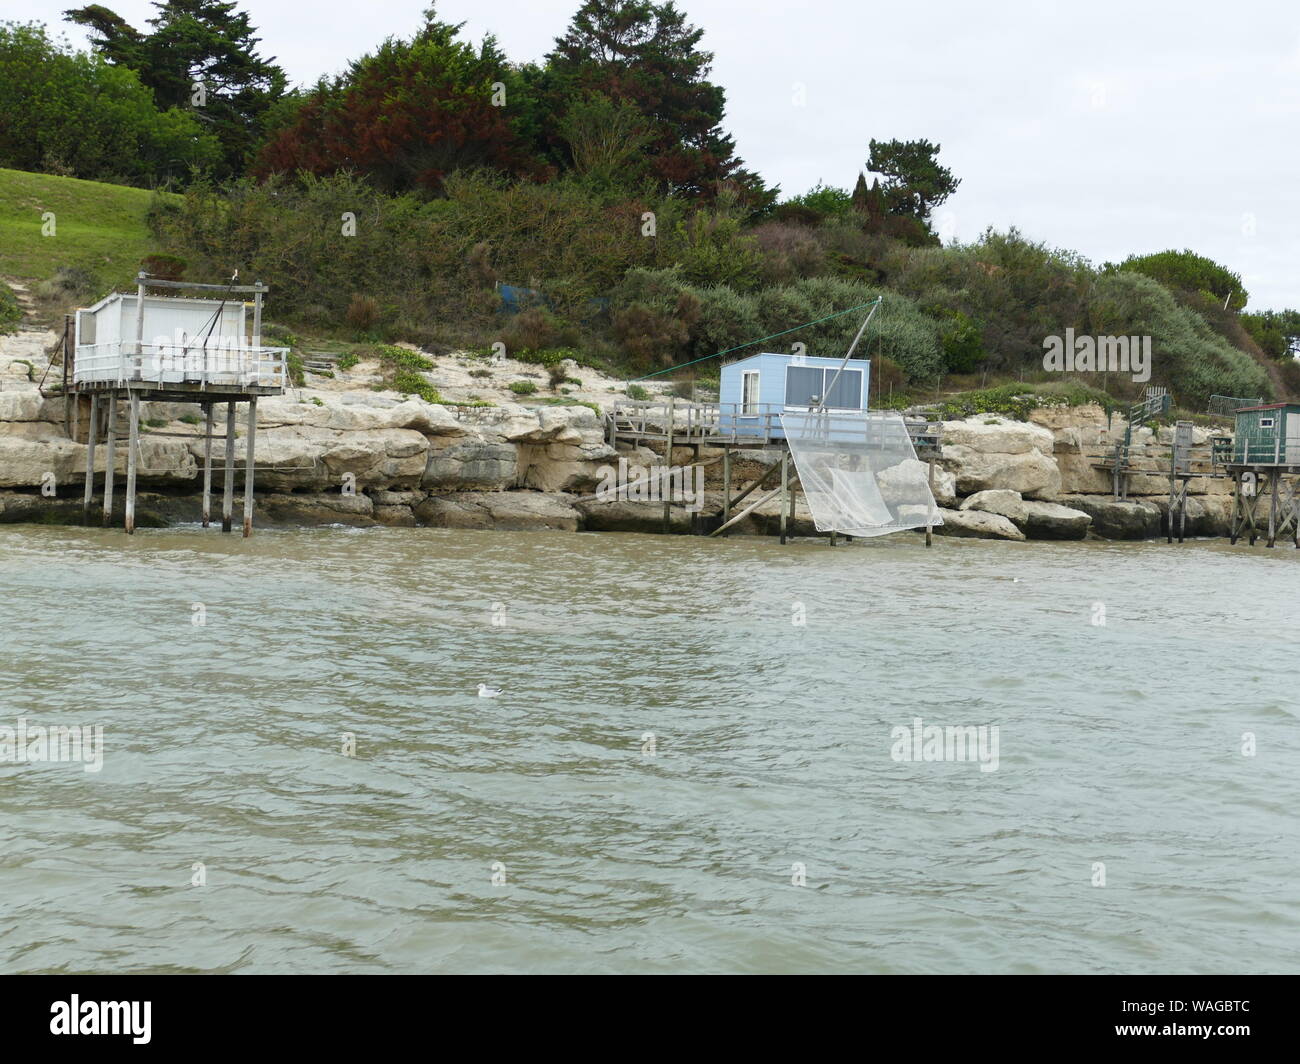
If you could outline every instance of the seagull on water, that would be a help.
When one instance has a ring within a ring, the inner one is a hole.
[[[480,682],[477,686],[477,692],[480,697],[497,697],[502,693],[502,689],[493,687]]]

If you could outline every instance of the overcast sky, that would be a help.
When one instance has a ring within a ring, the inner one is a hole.
[[[941,233],[970,241],[986,228],[1017,226],[1029,237],[1079,251],[1097,263],[1134,253],[1189,247],[1241,272],[1254,309],[1300,305],[1300,5],[1276,0],[1153,2],[1139,0],[883,3],[771,0],[683,0],[678,4],[705,33],[703,45],[716,54],[712,78],[726,89],[726,123],[746,164],[791,195],[821,180],[848,188],[866,162],[869,138],[929,139],[942,144],[941,160],[963,180],[959,192],[935,214]],[[296,83],[334,72],[389,35],[410,35],[420,22],[421,0],[244,0],[267,54],[276,56]],[[490,31],[514,60],[540,59],[563,31],[580,0],[440,0],[439,17],[460,22],[475,41]],[[153,10],[147,0],[101,0],[139,28]],[[0,0],[0,18],[35,18],[29,3]],[[76,44],[87,39],[78,28],[58,24]]]

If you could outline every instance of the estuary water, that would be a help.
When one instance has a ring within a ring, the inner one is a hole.
[[[250,541],[192,528],[141,531],[0,527],[0,742],[14,734],[0,772],[0,972],[1292,972],[1300,970],[1300,699],[1294,663],[1300,617],[1300,557],[1293,549],[1189,544],[1014,544],[898,536],[830,548],[827,542],[409,529],[258,531]],[[18,751],[20,727],[84,727],[102,726],[102,768]],[[933,726],[984,728],[997,760],[910,760]],[[477,697],[479,682],[503,688],[499,698]]]

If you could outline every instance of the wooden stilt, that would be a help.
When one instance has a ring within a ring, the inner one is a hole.
[[[117,399],[115,391],[109,391],[107,395],[108,405],[106,447],[105,456],[105,474],[102,525],[107,526],[111,523],[112,515],[114,475],[116,444],[116,415]]]
[[[925,546],[929,549],[932,545],[932,538],[933,526],[932,519],[934,515],[933,505],[932,507],[925,528]],[[928,483],[932,500],[933,500],[935,469],[935,463],[933,458],[928,459]]]
[[[204,404],[205,412],[204,466],[202,492],[202,527],[206,528],[210,526],[211,488],[212,482],[212,447],[214,431],[214,405],[211,401]]]
[[[787,505],[789,490],[789,453],[788,449],[782,452],[781,465],[781,489],[779,525],[780,542],[783,546],[787,541]]]
[[[710,537],[718,536],[731,526],[737,523],[760,506],[769,501],[780,493],[781,489],[777,487],[761,497],[711,533]]]
[[[236,405],[233,401],[227,404],[225,455],[225,473],[223,499],[222,532],[227,533],[232,532],[232,520],[235,467],[235,427]]]
[[[83,506],[83,516],[85,520],[89,521],[92,504],[94,481],[94,462],[96,442],[98,427],[98,396],[92,393],[90,401],[89,423],[86,456],[86,467]]]
[[[1276,537],[1278,493],[1278,474],[1275,470],[1270,472],[1269,477],[1270,504],[1267,548],[1275,547]]]
[[[139,416],[139,398],[137,392],[131,391],[128,393],[129,421],[127,469],[124,527],[128,535],[135,532],[135,517]]]
[[[257,396],[252,396],[248,403],[247,426],[247,440],[244,493],[243,538],[251,537],[252,528],[255,452],[257,405]]]
[[[671,531],[671,508],[670,471],[673,463],[674,435],[674,399],[670,397],[668,403],[668,417],[666,445],[664,460],[663,489],[663,533],[668,535]]]
[[[1241,476],[1240,472],[1233,472],[1234,485],[1233,500],[1233,511],[1230,528],[1230,544],[1234,546],[1238,538],[1242,505],[1241,482]]]
[[[724,523],[729,520],[731,507],[731,449],[727,447],[724,451],[723,464],[723,501],[722,518]]]

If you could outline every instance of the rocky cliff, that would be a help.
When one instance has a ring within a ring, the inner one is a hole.
[[[662,530],[663,508],[658,502],[602,501],[592,496],[602,470],[623,457],[633,472],[664,459],[646,448],[620,454],[606,444],[601,418],[587,406],[443,407],[392,393],[338,390],[305,388],[259,402],[256,462],[257,524],[426,525],[435,527],[584,530]],[[1150,472],[1130,478],[1130,502],[1113,501],[1109,473],[1094,464],[1125,430],[1121,418],[1109,420],[1099,407],[1038,409],[1027,423],[988,415],[945,423],[935,492],[945,517],[942,534],[1002,538],[1140,538],[1158,535],[1169,487],[1154,452],[1168,441],[1168,430],[1141,429],[1134,435],[1134,463]],[[79,417],[79,440],[72,439],[64,399],[43,397],[39,386],[54,335],[29,331],[0,340],[0,522],[79,514],[84,480],[86,414]],[[202,455],[201,409],[195,405],[144,403],[139,471],[141,524],[197,519]],[[1230,481],[1199,476],[1190,482],[1189,534],[1223,535],[1231,512]],[[720,511],[721,450],[703,449],[707,494],[699,516],[674,506],[669,519],[674,530],[687,531]],[[777,452],[739,452],[733,464],[736,486],[748,483],[779,459]],[[736,528],[738,533],[774,532],[779,516],[775,499]],[[800,497],[792,530],[797,536],[814,530]],[[678,448],[672,463],[687,467],[696,457],[690,448]],[[116,470],[125,474],[125,447],[117,448]],[[106,450],[96,449],[96,471],[102,474]]]

